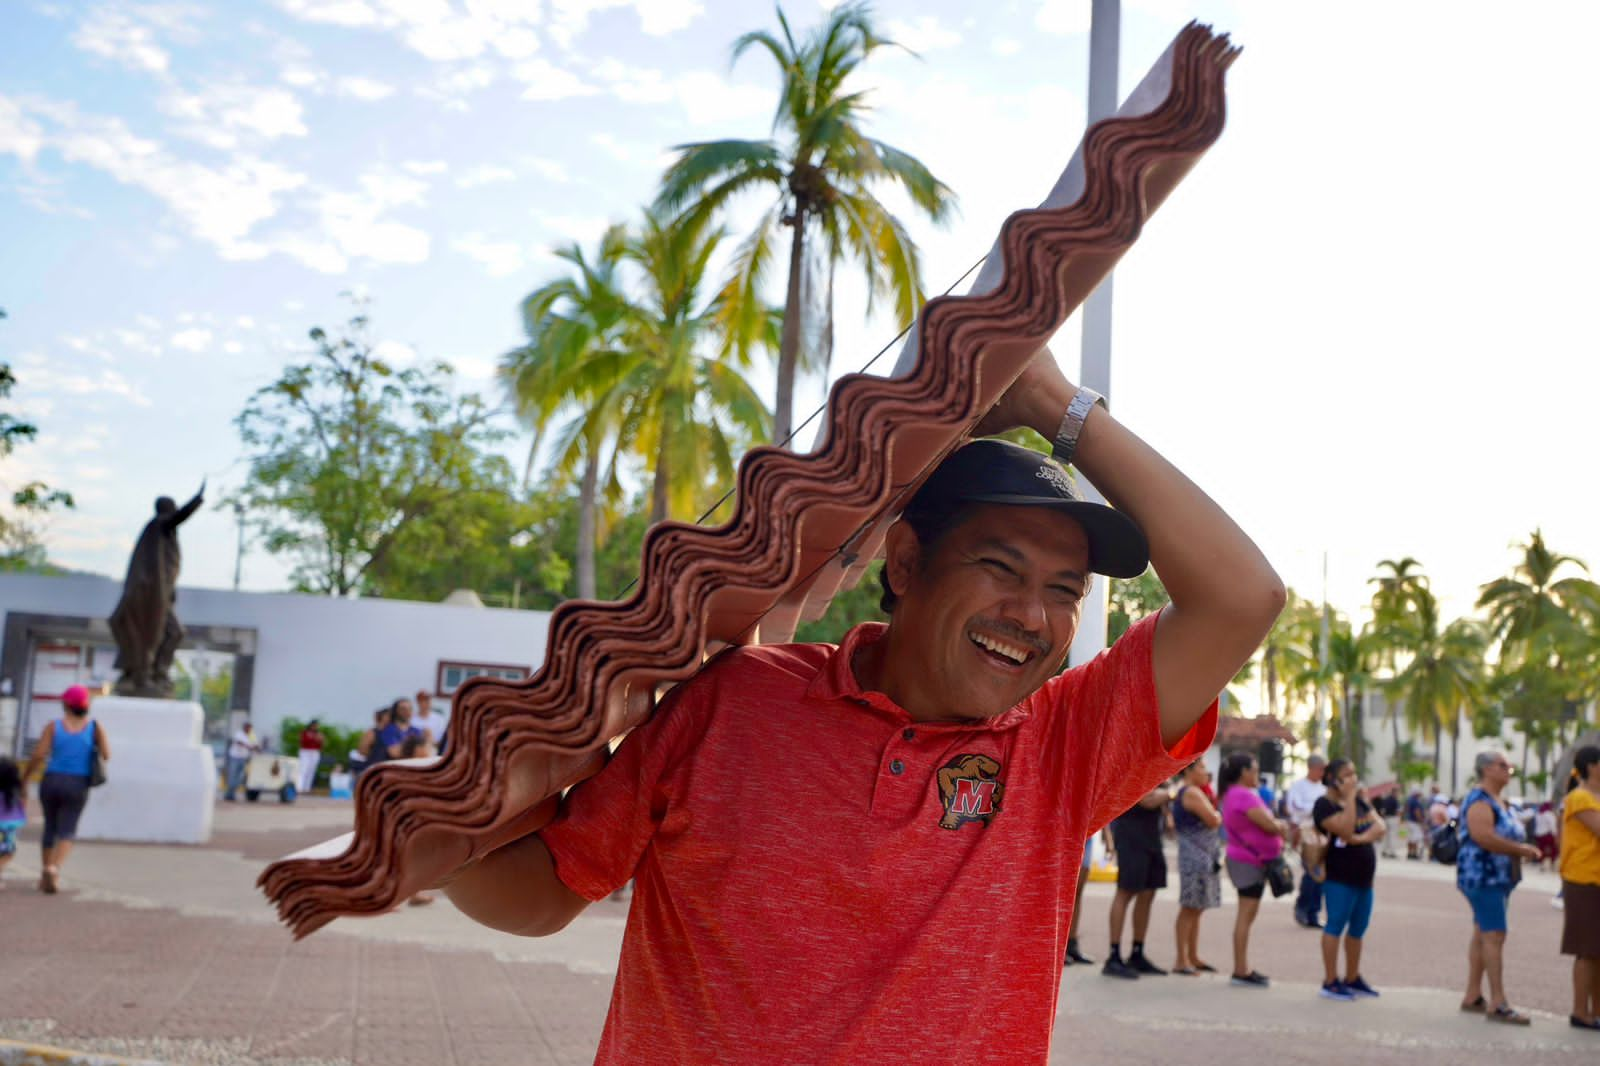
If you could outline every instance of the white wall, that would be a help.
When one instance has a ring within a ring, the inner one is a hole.
[[[536,670],[544,658],[549,613],[374,599],[353,599],[179,587],[176,612],[182,623],[255,628],[257,636],[252,712],[258,731],[274,739],[282,717],[317,718],[350,726],[370,723],[374,709],[422,688],[433,692],[439,659],[526,665]],[[30,575],[0,575],[0,615],[14,611],[106,619],[120,596],[121,582],[96,577],[45,577]],[[22,678],[11,679],[20,696]]]

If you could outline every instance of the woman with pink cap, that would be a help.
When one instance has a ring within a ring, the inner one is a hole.
[[[90,718],[90,694],[83,685],[72,685],[61,696],[66,714],[43,731],[22,776],[25,781],[32,778],[42,764],[45,770],[38,792],[44,815],[40,891],[51,894],[57,892],[61,867],[71,850],[80,817],[88,798],[95,755],[105,761],[111,757],[104,730]]]

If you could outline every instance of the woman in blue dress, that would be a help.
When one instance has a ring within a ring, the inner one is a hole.
[[[1520,861],[1538,861],[1538,849],[1525,841],[1523,826],[1501,801],[1501,794],[1515,771],[1503,752],[1489,751],[1478,754],[1475,765],[1478,782],[1462,803],[1459,832],[1461,844],[1457,859],[1457,886],[1472,907],[1473,925],[1466,990],[1460,1009],[1485,1015],[1489,1021],[1518,1025],[1529,1025],[1529,1017],[1509,1006],[1502,981],[1502,959],[1507,930],[1507,905],[1511,892],[1520,878]],[[1482,981],[1488,977],[1489,999],[1482,995]]]

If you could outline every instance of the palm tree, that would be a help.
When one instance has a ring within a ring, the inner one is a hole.
[[[1484,658],[1489,644],[1487,628],[1473,619],[1460,619],[1440,628],[1437,600],[1426,589],[1414,601],[1415,612],[1407,628],[1409,658],[1405,666],[1386,686],[1404,701],[1408,722],[1435,740],[1435,775],[1440,767],[1440,741],[1447,731],[1452,739],[1452,789],[1459,778],[1458,748],[1462,713],[1472,714],[1485,697],[1486,681]]]
[[[528,343],[502,356],[499,376],[521,418],[533,431],[524,473],[524,492],[528,488],[535,462],[553,420],[563,416],[548,477],[558,485],[568,483],[581,464],[576,568],[578,596],[596,599],[596,552],[601,533],[599,506],[603,465],[607,466],[604,496],[613,506],[621,495],[614,448],[608,465],[603,454],[621,419],[620,394],[613,383],[597,380],[589,364],[618,343],[627,322],[628,305],[619,271],[627,245],[624,227],[613,226],[602,236],[592,262],[576,243],[558,250],[555,255],[570,266],[570,273],[546,283],[523,300],[523,317]]]
[[[1334,711],[1339,727],[1339,734],[1344,743],[1344,754],[1353,761],[1359,773],[1364,769],[1366,755],[1361,708],[1363,694],[1374,679],[1372,666],[1375,644],[1368,633],[1355,633],[1347,619],[1335,618],[1329,636],[1328,661],[1323,665],[1326,678],[1337,686],[1338,696]]]
[[[705,214],[668,217],[656,210],[647,211],[638,232],[627,241],[624,256],[640,270],[639,293],[628,301],[622,344],[589,362],[585,378],[588,387],[616,391],[622,439],[652,468],[651,523],[673,516],[686,517],[702,503],[707,482],[731,483],[738,454],[750,441],[762,439],[770,430],[770,415],[741,371],[748,365],[751,342],[772,348],[777,343],[777,313],[769,308],[758,329],[737,337],[722,328],[720,299],[704,296],[709,264],[725,236],[725,229],[710,226]]]
[[[1523,549],[1523,557],[1510,575],[1481,586],[1477,607],[1487,609],[1491,632],[1500,643],[1502,658],[1512,662],[1536,662],[1554,655],[1560,639],[1600,613],[1600,585],[1584,577],[1557,578],[1558,573],[1569,565],[1587,574],[1587,566],[1579,559],[1550,551],[1542,538],[1542,532],[1536,529]]]
[[[1515,684],[1518,727],[1532,740],[1536,735],[1545,748],[1564,728],[1563,717],[1569,705],[1579,702],[1590,693],[1595,644],[1592,633],[1600,614],[1600,586],[1586,577],[1559,575],[1573,568],[1587,575],[1587,567],[1580,559],[1551,551],[1537,528],[1525,545],[1512,574],[1481,586],[1477,606],[1487,610],[1490,632],[1499,642],[1499,658],[1506,676],[1526,679]]]
[[[738,250],[719,305],[725,331],[745,339],[759,330],[764,308],[759,292],[776,253],[782,226],[790,229],[788,275],[779,352],[773,440],[785,444],[793,427],[793,393],[803,347],[813,349],[815,367],[825,372],[831,348],[832,285],[835,267],[846,258],[859,261],[868,282],[869,312],[875,299],[891,296],[900,322],[911,322],[923,300],[919,254],[903,225],[873,193],[882,182],[897,183],[915,206],[935,222],[945,221],[954,206],[954,194],[916,158],[862,132],[868,110],[864,92],[845,91],[851,75],[877,50],[894,44],[877,34],[866,2],[839,4],[804,41],[798,43],[780,6],[777,13],[780,35],[758,30],[742,35],[733,46],[734,62],[750,47],[764,48],[780,69],[781,89],[770,138],[758,140],[733,139],[677,145],[677,157],[664,174],[658,204],[666,210],[705,215],[720,213],[741,193],[764,190],[777,195]]]
[[[1427,577],[1421,572],[1421,563],[1413,557],[1407,556],[1397,560],[1385,559],[1378,563],[1381,572],[1367,582],[1375,587],[1371,603],[1373,618],[1364,635],[1372,651],[1374,676],[1391,682],[1399,667],[1400,660],[1411,649],[1420,601],[1431,596]],[[1394,750],[1401,748],[1400,709],[1392,699],[1386,701],[1386,721],[1391,727]]]
[[[1287,595],[1287,602],[1262,645],[1262,683],[1266,691],[1269,714],[1284,719],[1314,690],[1318,671],[1317,651],[1321,620],[1320,608],[1299,597],[1291,588]]]

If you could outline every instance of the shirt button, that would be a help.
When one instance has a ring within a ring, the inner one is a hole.
[[[893,759],[889,765],[890,772],[894,775],[899,775],[903,773],[904,769],[904,765],[902,761],[898,759]]]
[[[916,735],[915,730],[911,728],[907,728],[903,730],[902,735],[903,739],[907,741],[911,741],[915,739]]]

